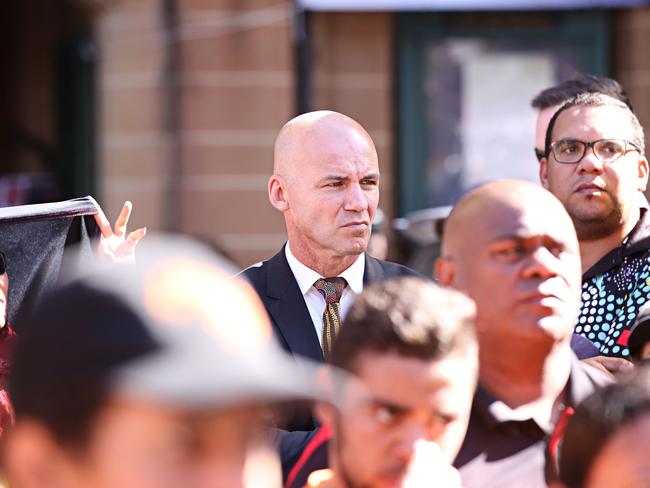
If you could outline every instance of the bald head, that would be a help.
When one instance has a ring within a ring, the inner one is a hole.
[[[538,185],[526,181],[514,180],[500,180],[485,184],[467,194],[454,206],[445,224],[445,230],[442,245],[442,252],[444,256],[449,256],[466,253],[467,247],[475,242],[471,236],[485,231],[489,228],[494,229],[506,224],[524,213],[531,215],[534,220],[556,222],[564,227],[570,241],[575,235],[570,218],[559,200]]]
[[[559,201],[547,191],[529,182],[506,180],[486,184],[469,193],[454,207],[447,221],[443,241],[443,256],[436,264],[436,276],[441,283],[453,286],[468,294],[477,303],[477,319],[476,324],[480,347],[484,354],[499,358],[505,354],[504,345],[516,342],[523,362],[534,352],[543,357],[556,343],[567,347],[577,314],[580,295],[581,275],[577,237],[570,218]]]
[[[379,173],[376,149],[370,137],[360,124],[345,115],[329,111],[318,111],[301,115],[288,122],[279,133],[275,146],[274,172],[269,181],[269,198],[272,205],[283,214],[289,239],[289,248],[299,261],[324,276],[334,276],[346,269],[366,250],[379,196]]]
[[[351,118],[338,112],[322,110],[302,114],[294,118],[285,124],[276,138],[274,152],[274,173],[286,176],[293,175],[295,170],[308,163],[304,156],[309,155],[314,152],[332,150],[338,144],[357,146],[366,152],[373,153],[376,161],[376,150],[373,142],[366,130],[357,122]]]

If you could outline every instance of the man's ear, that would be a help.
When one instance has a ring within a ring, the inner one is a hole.
[[[270,202],[274,208],[282,212],[283,212],[289,209],[289,203],[287,198],[287,194],[284,181],[282,177],[274,174],[270,178],[268,184],[268,194]]]
[[[643,192],[647,188],[649,168],[648,161],[644,156],[640,156],[638,162],[638,169],[639,185],[638,189]]]
[[[547,190],[549,189],[548,180],[548,159],[545,157],[540,160],[539,169],[539,177],[541,185]]]
[[[451,258],[447,257],[439,257],[436,261],[434,267],[434,277],[438,283],[444,286],[453,286],[455,281],[456,275],[455,264]]]
[[[63,453],[51,434],[46,428],[36,421],[23,420],[17,422],[12,428],[5,433],[6,441],[3,450],[3,461],[8,479],[12,486],[27,488],[50,487],[62,486],[66,482],[63,478],[60,463]]]

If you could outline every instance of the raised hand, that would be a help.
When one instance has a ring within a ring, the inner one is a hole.
[[[112,230],[110,223],[101,209],[94,217],[102,235],[98,249],[100,257],[112,260],[115,263],[135,263],[135,248],[138,243],[146,234],[146,228],[144,227],[131,232],[126,236],[128,222],[132,209],[132,203],[126,200]]]

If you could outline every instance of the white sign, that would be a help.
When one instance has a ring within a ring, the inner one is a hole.
[[[305,10],[320,11],[434,11],[443,10],[452,11],[475,10],[524,10],[594,8],[611,8],[650,5],[650,0],[295,0]]]

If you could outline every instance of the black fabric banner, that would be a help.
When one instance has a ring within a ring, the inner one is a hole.
[[[20,324],[14,321],[22,309],[27,309],[38,300],[47,289],[57,282],[62,268],[67,265],[71,257],[64,253],[67,248],[77,245],[81,252],[74,254],[74,259],[83,261],[94,259],[95,245],[92,240],[99,237],[99,230],[94,221],[93,215],[98,212],[98,205],[92,197],[86,197],[61,202],[0,208],[0,251],[5,254],[9,279],[9,296],[8,307],[9,321],[20,334]]]

